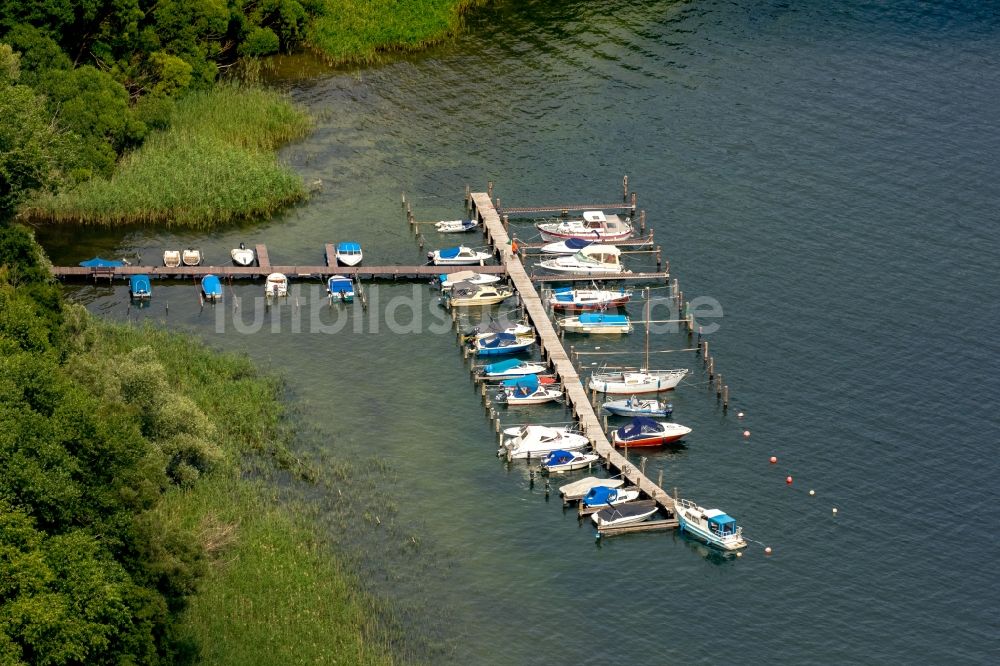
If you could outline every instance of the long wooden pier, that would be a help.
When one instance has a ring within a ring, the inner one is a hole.
[[[473,212],[482,223],[489,239],[498,251],[509,278],[518,292],[526,313],[537,333],[543,356],[547,358],[564,387],[566,399],[578,421],[584,435],[588,437],[594,450],[612,467],[616,468],[625,479],[673,515],[674,504],[670,495],[654,483],[612,446],[582,384],[581,379],[560,341],[559,337],[537,292],[519,257],[511,252],[508,235],[489,193],[471,193]]]

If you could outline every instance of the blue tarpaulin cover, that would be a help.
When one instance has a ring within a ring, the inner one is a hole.
[[[487,365],[484,368],[485,372],[490,374],[495,373],[501,373],[514,368],[520,365],[522,361],[518,359],[510,359],[508,360]]]
[[[361,248],[360,244],[353,242],[342,242],[337,245],[337,252],[345,253],[360,252]]]
[[[568,249],[578,250],[588,246],[593,243],[597,242],[597,239],[588,240],[577,238],[571,238],[567,240],[566,239],[565,244]]]
[[[203,291],[206,295],[214,295],[222,293],[222,286],[218,277],[213,275],[207,275],[203,277],[201,282]]]
[[[80,262],[78,266],[85,267],[120,267],[124,266],[124,262],[115,260],[108,260],[98,257]]]
[[[721,527],[731,525],[735,525],[736,520],[730,516],[726,514],[721,514],[716,516],[707,518],[709,523],[715,523]]]
[[[130,277],[130,290],[132,294],[144,294],[151,293],[151,287],[150,278],[146,275],[135,275]]]
[[[457,257],[461,249],[460,245],[457,247],[447,248],[439,250],[439,255],[441,258],[448,259]]]
[[[564,450],[557,450],[550,453],[544,462],[545,465],[555,465],[568,463],[573,460],[574,454]]]
[[[510,343],[516,341],[516,336],[508,333],[499,333],[488,338],[482,339],[479,342],[480,346],[488,348],[493,348],[501,346],[505,343]]]
[[[626,325],[628,322],[627,316],[623,315],[599,313],[584,313],[579,316],[579,320],[581,324],[617,324]]]
[[[651,433],[658,433],[663,429],[660,423],[652,419],[645,417],[634,417],[630,423],[618,429],[618,434],[620,438],[625,439]]]
[[[607,504],[616,499],[618,494],[617,490],[603,486],[595,486],[589,491],[582,501],[586,505],[598,505]]]
[[[336,294],[342,291],[346,293],[353,293],[353,286],[352,281],[348,278],[330,278],[328,281],[328,287],[331,292]]]
[[[532,374],[502,381],[503,386],[520,389],[519,394],[528,395],[534,392],[538,389],[539,384],[537,375]]]

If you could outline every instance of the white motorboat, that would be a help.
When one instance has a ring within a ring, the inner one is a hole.
[[[565,427],[558,428],[536,425],[527,425],[519,428],[512,428],[504,430],[504,435],[513,435],[505,439],[503,446],[498,452],[498,456],[505,456],[511,459],[519,459],[535,457],[539,457],[559,449],[570,451],[579,450],[591,446],[588,438]]]
[[[490,275],[477,273],[473,271],[459,271],[454,273],[442,273],[439,277],[442,291],[446,291],[461,283],[469,283],[478,285],[491,284],[500,281],[501,277],[497,275]]]
[[[183,265],[190,266],[196,266],[200,264],[202,260],[202,256],[200,250],[189,248],[183,251],[181,257]]]
[[[466,342],[489,337],[500,333],[504,333],[522,338],[527,337],[534,339],[535,332],[531,326],[518,322],[513,323],[498,321],[492,321],[488,324],[475,326],[464,330],[461,337],[461,342]]]
[[[626,425],[616,429],[612,432],[611,441],[615,446],[626,447],[658,446],[678,441],[692,432],[691,428],[677,423],[658,421],[642,416],[636,416]]]
[[[572,238],[561,241],[549,243],[545,245],[541,248],[541,252],[546,254],[569,255],[574,254],[581,249],[590,245],[602,242],[598,235],[594,235],[589,238]]]
[[[549,241],[560,241],[572,238],[587,239],[595,238],[604,242],[612,242],[627,239],[632,235],[633,229],[628,218],[623,220],[616,214],[606,215],[601,211],[584,211],[582,219],[570,219],[547,223],[540,223],[536,225],[543,239]]]
[[[288,279],[283,273],[272,273],[267,276],[265,286],[265,294],[267,298],[276,297],[286,297],[288,293]]]
[[[454,220],[440,221],[435,224],[435,230],[440,233],[461,233],[475,229],[478,225],[478,220]]]
[[[581,502],[586,508],[605,507],[612,506],[634,500],[639,497],[640,493],[639,488],[609,488],[605,486],[597,486],[590,489],[586,495],[582,498]]]
[[[253,249],[246,248],[244,243],[240,242],[239,248],[235,248],[231,250],[231,258],[234,263],[240,266],[251,266],[255,260],[255,253]]]
[[[337,244],[335,251],[336,261],[340,264],[346,266],[357,266],[362,262],[363,258],[362,250],[360,244],[353,242],[342,242]]]
[[[181,265],[181,252],[176,250],[169,250],[163,252],[163,262],[165,267],[177,267]]]
[[[496,397],[496,402],[510,406],[520,406],[542,404],[560,399],[563,394],[562,390],[554,386],[554,380],[540,381],[537,375],[528,375],[505,380],[501,384],[502,391]]]
[[[564,317],[557,320],[558,325],[567,332],[586,334],[624,334],[632,332],[633,328],[629,318],[625,315],[609,314],[601,312],[584,312],[577,316]]]
[[[687,369],[674,369],[670,370],[644,370],[634,371],[600,372],[593,373],[588,383],[588,388],[599,392],[613,394],[631,394],[654,393],[674,389],[687,373]]]
[[[585,496],[590,489],[597,486],[603,486],[611,488],[616,488],[621,487],[625,483],[624,479],[615,479],[591,477],[587,477],[571,483],[560,486],[559,491],[565,501],[570,501]]]
[[[493,378],[505,378],[544,373],[547,370],[545,365],[517,359],[509,359],[507,360],[487,365],[482,368],[480,373],[482,377]]]
[[[456,285],[444,295],[445,305],[457,307],[494,305],[505,300],[514,294],[512,287],[492,285],[477,285],[467,282]]]
[[[746,547],[747,543],[742,537],[742,528],[738,526],[735,519],[718,509],[706,509],[689,500],[683,499],[675,499],[674,504],[681,531],[689,533],[706,542],[726,550],[736,550]]]
[[[561,256],[539,262],[538,266],[547,270],[557,272],[589,274],[615,274],[626,272],[620,261],[621,250],[611,245],[591,245],[570,256]]]
[[[551,453],[545,458],[540,467],[543,473],[551,474],[572,471],[587,468],[600,460],[600,456],[595,453],[587,453],[558,450]]]
[[[348,276],[334,275],[327,278],[327,293],[331,300],[335,298],[345,303],[352,303],[355,295],[353,280]]]
[[[435,265],[484,265],[486,261],[492,257],[491,253],[483,251],[477,251],[465,246],[456,246],[458,247],[446,248],[427,253],[428,259]]]
[[[660,401],[656,399],[640,399],[634,395],[629,398],[618,400],[608,400],[603,403],[602,408],[609,413],[618,416],[632,416],[665,417],[673,413],[672,403]]]
[[[547,303],[554,309],[569,311],[587,311],[612,308],[623,306],[629,302],[633,292],[624,288],[617,290],[589,289],[575,289],[571,287],[565,287],[554,289]]]
[[[597,527],[614,527],[642,522],[657,512],[658,508],[654,499],[628,502],[612,506],[591,515],[592,520]]]

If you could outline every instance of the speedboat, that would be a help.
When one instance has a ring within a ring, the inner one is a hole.
[[[519,428],[511,428],[503,430],[505,435],[512,435],[505,438],[503,446],[498,452],[498,456],[505,456],[512,459],[539,457],[559,449],[569,451],[580,450],[591,446],[588,438],[565,427],[556,428],[538,425],[526,425]]]
[[[234,263],[240,266],[250,266],[254,263],[255,257],[254,250],[246,248],[244,243],[240,242],[239,247],[231,250],[231,258]]]
[[[584,211],[582,219],[571,219],[548,223],[540,223],[536,225],[543,239],[549,241],[559,241],[573,238],[592,239],[596,236],[599,241],[610,242],[627,239],[632,235],[633,231],[629,218],[623,220],[616,214],[607,216],[601,211]]]
[[[136,300],[145,300],[151,298],[151,284],[149,275],[134,275],[129,278],[129,290],[130,298]]]
[[[586,289],[575,289],[571,287],[556,288],[548,301],[553,309],[569,311],[584,311],[619,307],[628,303],[633,292],[624,288],[618,290]]]
[[[435,265],[484,265],[485,261],[492,257],[491,253],[482,251],[477,251],[465,246],[457,246],[438,250],[428,253],[428,259]]]
[[[684,369],[675,369],[671,370],[652,370],[605,372],[597,372],[593,373],[588,383],[588,388],[600,392],[612,394],[631,394],[654,393],[674,389],[688,371]]]
[[[202,292],[206,300],[215,302],[222,299],[223,293],[223,289],[220,281],[217,276],[209,274],[202,278],[201,283]]]
[[[439,277],[440,285],[442,291],[446,291],[460,283],[470,283],[476,285],[491,284],[500,281],[501,277],[497,275],[490,275],[477,273],[473,271],[466,271],[464,270],[453,273],[442,273]]]
[[[564,395],[561,389],[553,387],[553,380],[542,383],[536,375],[528,375],[505,380],[501,384],[502,392],[496,396],[497,402],[509,406],[537,405],[556,400]]]
[[[490,356],[507,354],[520,352],[526,350],[534,344],[534,338],[526,336],[519,336],[508,333],[498,333],[483,337],[479,337],[474,340],[474,348],[478,356]]]
[[[517,359],[510,359],[484,366],[481,371],[481,376],[490,378],[513,377],[542,373],[546,371],[546,366],[538,363],[533,363]]]
[[[726,550],[735,550],[746,547],[747,543],[742,537],[742,528],[738,526],[735,519],[718,509],[706,509],[689,500],[683,499],[675,499],[674,507],[681,531],[689,533],[706,542]]]
[[[529,337],[533,338],[535,333],[533,328],[526,324],[518,322],[512,324],[509,322],[493,320],[487,324],[483,324],[467,328],[462,333],[461,338],[463,342],[491,336],[500,333],[506,333],[520,337]]]
[[[634,329],[627,315],[609,314],[597,312],[584,312],[577,316],[564,317],[557,320],[558,325],[568,332],[587,334],[620,334],[629,333]]]
[[[604,410],[611,414],[621,416],[665,417],[672,414],[672,403],[659,401],[655,399],[640,399],[634,395],[627,399],[606,401],[602,406]]]
[[[272,273],[267,276],[265,286],[265,293],[266,297],[286,297],[288,292],[288,279],[283,273]]]
[[[444,296],[445,305],[458,307],[495,305],[505,300],[514,294],[514,290],[509,286],[479,285],[464,282],[456,285]]]
[[[611,245],[595,245],[585,247],[571,256],[559,256],[552,259],[539,262],[538,266],[549,271],[571,273],[598,274],[616,274],[625,272],[620,261],[621,250]]]
[[[200,250],[189,248],[183,251],[181,257],[183,264],[187,266],[196,266],[200,264],[202,260],[202,256]]]
[[[630,423],[613,431],[611,441],[616,446],[638,447],[643,446],[657,446],[677,441],[692,432],[691,428],[676,423],[656,421],[647,417],[634,417]]]
[[[639,497],[640,491],[636,488],[611,488],[604,486],[597,486],[590,489],[580,502],[585,506],[589,508],[613,506],[637,499]]]
[[[641,522],[658,511],[658,507],[654,500],[640,500],[616,505],[592,514],[591,519],[598,528],[605,527],[614,527]]]
[[[352,302],[355,294],[353,282],[350,277],[335,275],[329,277],[327,281],[327,293],[332,298],[336,298],[346,303]]]
[[[337,244],[335,252],[335,256],[338,263],[345,266],[357,266],[362,262],[363,258],[362,250],[360,244],[353,242],[342,242]]]
[[[565,255],[574,254],[581,249],[595,243],[599,243],[601,240],[597,234],[589,238],[571,238],[561,241],[546,244],[541,248],[541,252],[548,254],[554,254]]]
[[[434,224],[436,231],[440,233],[459,233],[469,231],[475,229],[478,225],[478,220],[456,220],[440,221]]]
[[[550,474],[577,470],[589,467],[601,459],[597,453],[587,453],[558,450],[550,453],[544,460],[541,465],[542,472]]]
[[[174,250],[169,250],[163,252],[163,262],[165,267],[177,267],[181,265],[181,255],[180,251]]]

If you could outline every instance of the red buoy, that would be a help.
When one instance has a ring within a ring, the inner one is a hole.
[[[792,475],[791,477],[790,475],[786,477],[786,484],[792,484],[793,480]]]
[[[749,430],[745,430],[743,431],[743,435],[745,438],[749,438],[751,434]]]
[[[770,555],[772,552],[772,551],[771,547],[768,546],[767,548],[766,546],[764,551],[766,555]]]
[[[776,464],[777,462],[777,457],[775,456],[771,456],[769,460],[770,463],[772,464]]]

